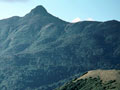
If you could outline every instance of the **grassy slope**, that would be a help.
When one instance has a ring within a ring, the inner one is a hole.
[[[78,79],[72,81],[68,83],[67,83],[61,87],[56,90],[120,90],[120,70],[92,70],[94,71],[90,71],[79,78],[76,78]]]

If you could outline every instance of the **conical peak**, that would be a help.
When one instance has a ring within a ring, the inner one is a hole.
[[[31,11],[32,14],[39,14],[44,15],[48,12],[47,11],[42,5],[40,5],[38,6]]]

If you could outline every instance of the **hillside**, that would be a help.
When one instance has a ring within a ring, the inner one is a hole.
[[[67,83],[59,88],[55,90],[120,90],[120,70],[92,70],[94,71],[90,71],[86,73],[82,76],[81,77],[74,80],[68,83]]]
[[[104,22],[92,21],[84,21],[76,23],[72,23],[66,22],[48,13],[46,9],[42,6],[38,6],[27,14],[23,17],[17,16],[2,20],[0,20],[0,78],[0,90],[51,90],[56,87],[61,85],[68,80],[73,76],[73,77],[78,74],[80,75],[85,72],[90,70],[101,69],[120,69],[120,22],[115,20],[108,21]]]

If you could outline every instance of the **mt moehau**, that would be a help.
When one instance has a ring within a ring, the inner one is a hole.
[[[108,21],[104,22],[92,21],[83,21],[75,23],[66,22],[48,13],[46,9],[42,6],[38,6],[29,13],[23,17],[19,17],[17,16],[6,19],[0,20],[0,90],[52,90],[62,85],[70,80],[75,77],[77,77],[90,70],[103,69],[120,69],[120,22],[115,20]],[[95,81],[91,77],[91,78],[93,83]],[[96,80],[100,81],[99,77],[98,79],[94,79]],[[87,89],[79,89],[82,90],[89,90]],[[91,90],[96,90],[94,89],[88,89]],[[69,90],[74,90],[73,88]],[[68,89],[63,89],[66,90]]]

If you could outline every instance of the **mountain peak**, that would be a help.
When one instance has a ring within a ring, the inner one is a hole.
[[[31,13],[35,15],[38,14],[43,15],[47,14],[47,10],[41,5],[37,6],[36,8],[32,9]]]

